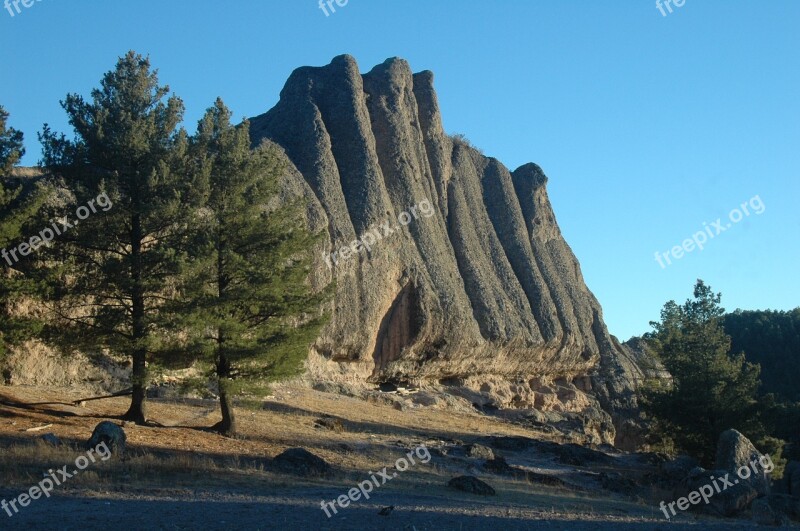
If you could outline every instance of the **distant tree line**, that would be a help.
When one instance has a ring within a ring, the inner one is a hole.
[[[723,323],[725,331],[731,338],[733,352],[744,352],[749,362],[761,364],[762,393],[775,393],[778,399],[786,401],[800,402],[800,307],[790,311],[749,311],[737,310],[724,316]]]
[[[53,131],[46,123],[38,137],[43,147],[43,178],[26,190],[9,177],[24,152],[22,133],[6,126],[8,114],[0,107],[0,246],[15,245],[59,217],[103,194],[114,204],[110,210],[87,217],[52,242],[16,263],[4,263],[0,280],[0,350],[34,337],[64,349],[109,350],[127,355],[131,361],[132,401],[123,418],[144,424],[148,418],[146,392],[153,366],[187,366],[195,362],[218,382],[222,420],[215,428],[228,436],[237,433],[232,399],[239,391],[264,389],[264,382],[301,373],[307,350],[326,320],[320,309],[331,290],[316,290],[310,285],[311,250],[321,237],[306,231],[299,205],[271,206],[285,168],[280,154],[267,144],[251,147],[248,121],[234,126],[229,110],[219,98],[200,120],[194,135],[183,129],[184,103],[160,83],[148,59],[130,51],[105,75],[89,99],[70,93],[61,103],[74,133],[71,137]],[[43,310],[35,317],[14,312],[15,300],[34,300]]]

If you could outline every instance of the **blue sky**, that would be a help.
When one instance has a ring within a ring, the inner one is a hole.
[[[422,0],[352,0],[326,17],[316,0],[218,2],[207,0],[41,0],[13,15],[0,9],[1,78],[0,103],[12,114],[10,124],[26,133],[26,164],[36,164],[40,148],[35,135],[46,121],[57,131],[70,132],[58,102],[70,91],[87,95],[127,49],[150,55],[164,82],[186,102],[186,127],[193,130],[204,109],[220,95],[239,117],[258,115],[273,106],[288,75],[296,66],[325,64],[342,52],[355,56],[364,72],[392,55],[407,58],[414,70],[434,70],[446,130],[465,134],[471,141],[512,168],[532,160],[550,176],[549,191],[561,228],[580,261],[587,283],[601,302],[610,331],[623,339],[647,331],[666,300],[687,298],[697,277],[723,293],[723,305],[729,309],[789,309],[800,305],[798,274],[800,221],[800,2],[789,0],[690,0],[664,17],[652,1]],[[717,220],[758,194],[765,208],[761,215],[753,213],[663,270],[654,258],[655,251],[665,252]]]

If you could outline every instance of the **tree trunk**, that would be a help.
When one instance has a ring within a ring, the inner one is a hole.
[[[219,388],[222,421],[215,426],[216,430],[227,437],[235,437],[237,429],[232,400],[232,372],[231,362],[226,349],[227,335],[224,322],[217,330],[216,358],[217,362],[216,370]],[[218,296],[221,301],[225,295],[230,281],[226,273],[225,253],[226,247],[224,221],[220,220],[219,236],[217,242],[217,280]]]
[[[222,417],[222,421],[216,426],[217,430],[222,434],[229,437],[235,437],[237,433],[237,429],[231,393],[228,388],[232,380],[225,378],[224,381],[221,377],[219,382],[220,396],[220,401]]]
[[[140,356],[134,355],[133,372],[132,378],[133,388],[131,404],[128,411],[123,415],[123,419],[132,421],[140,425],[144,425],[147,420],[146,385],[142,383],[146,377],[146,370],[144,367],[144,354]],[[137,363],[139,356],[142,360]],[[137,370],[138,365],[143,368]]]
[[[138,214],[132,216],[131,231],[131,241],[132,245],[131,260],[131,271],[132,284],[131,291],[132,313],[132,342],[135,346],[132,356],[132,376],[131,381],[133,388],[132,399],[130,408],[122,418],[142,425],[147,421],[146,409],[146,392],[147,378],[146,357],[147,349],[144,345],[148,333],[145,318],[145,299],[142,278],[142,261],[141,252],[142,232],[141,221]]]
[[[229,437],[235,437],[237,430],[233,405],[231,372],[231,365],[225,354],[221,351],[221,347],[217,346],[220,350],[218,354],[217,370],[222,420],[214,428],[222,434]]]

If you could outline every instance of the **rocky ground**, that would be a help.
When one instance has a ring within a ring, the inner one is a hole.
[[[607,447],[590,448],[569,443],[561,435],[474,412],[423,406],[410,402],[404,408],[376,394],[367,400],[285,385],[266,400],[242,404],[238,411],[242,438],[231,440],[203,430],[220,419],[214,401],[162,398],[151,402],[152,427],[126,426],[127,446],[125,459],[98,460],[56,488],[52,497],[35,500],[11,517],[0,511],[3,529],[105,529],[111,526],[135,529],[481,529],[496,527],[504,529],[660,529],[753,527],[747,519],[721,519],[687,513],[667,521],[657,503],[672,500],[662,457],[651,454],[624,454]],[[0,499],[11,500],[43,479],[48,469],[73,465],[96,425],[125,410],[126,397],[68,405],[84,396],[75,390],[0,386]],[[384,468],[390,480],[375,488],[368,501],[362,498],[328,518],[320,504],[343,495]],[[460,491],[447,484],[459,476],[474,476],[492,488],[493,496]],[[286,459],[284,451],[300,446],[325,461]],[[418,459],[403,472],[394,467],[410,451]],[[58,448],[40,439],[50,432],[62,442]]]

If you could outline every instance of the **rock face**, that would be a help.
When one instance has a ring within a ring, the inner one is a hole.
[[[527,164],[513,171],[444,132],[431,72],[413,73],[404,59],[390,59],[362,76],[353,57],[339,55],[326,67],[301,67],[291,74],[274,109],[250,121],[253,144],[267,139],[281,146],[288,158],[287,197],[306,197],[310,225],[326,227],[329,239],[319,254],[314,281],[320,285],[337,282],[331,321],[314,346],[308,366],[314,378],[340,382],[410,381],[430,384],[458,382],[466,388],[503,398],[501,406],[571,412],[606,410],[619,429],[636,405],[633,390],[646,373],[638,352],[619,343],[606,329],[599,303],[585,285],[578,261],[561,235],[546,190],[547,177],[536,164]],[[600,438],[613,443],[613,429]]]

